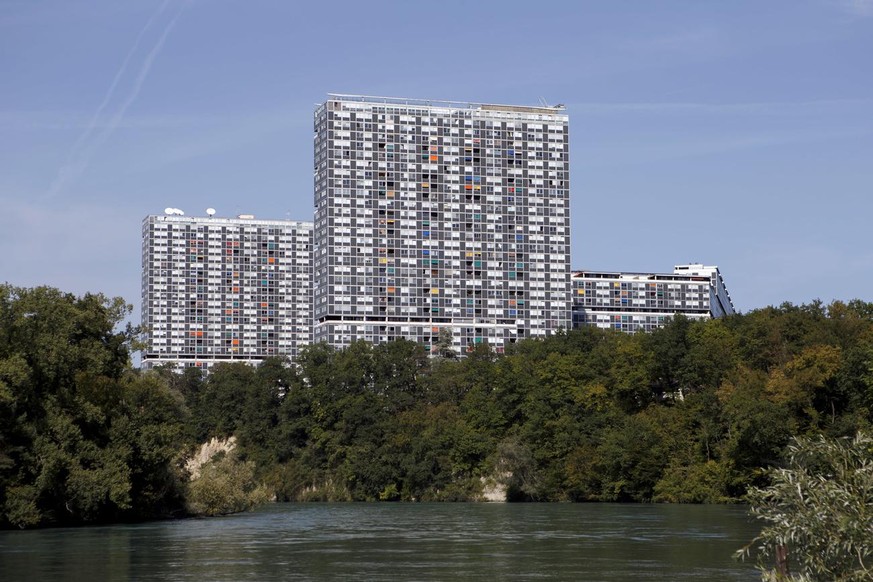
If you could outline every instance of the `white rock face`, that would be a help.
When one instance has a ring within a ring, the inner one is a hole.
[[[511,475],[511,473],[507,473],[501,476],[486,478],[482,476],[482,481],[483,485],[482,494],[484,501],[491,502],[506,502],[507,492],[506,487],[504,484]]]

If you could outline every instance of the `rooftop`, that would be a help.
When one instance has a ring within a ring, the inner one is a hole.
[[[561,104],[554,105],[526,106],[451,101],[445,100],[419,99],[408,98],[328,93],[330,99],[342,101],[404,105],[422,107],[436,107],[458,109],[472,109],[529,113],[544,113],[553,114],[565,110],[565,106]]]

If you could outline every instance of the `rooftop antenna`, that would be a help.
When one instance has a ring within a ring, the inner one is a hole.
[[[546,108],[550,107],[548,104],[548,103],[544,97],[541,96],[537,99],[539,99],[539,102],[542,107]]]

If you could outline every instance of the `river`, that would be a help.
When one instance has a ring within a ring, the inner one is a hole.
[[[733,561],[731,554],[757,534],[759,526],[748,518],[744,506],[584,504],[290,504],[272,504],[254,512],[218,518],[197,519],[99,527],[0,532],[0,578],[3,582],[53,580],[87,581],[112,580],[260,580],[574,580],[587,581],[662,580],[752,581],[760,579],[751,565]]]

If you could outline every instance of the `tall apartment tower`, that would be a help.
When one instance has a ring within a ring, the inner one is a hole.
[[[506,344],[527,337],[542,337],[571,325],[570,238],[568,119],[562,107],[528,107],[331,94],[315,111],[314,340],[341,347],[359,338],[376,344],[403,337],[433,348],[441,333],[450,332],[455,350],[465,351],[484,341],[500,352]]]
[[[661,327],[673,316],[681,314],[691,319],[703,319],[723,317],[735,313],[734,306],[718,267],[699,264],[675,265],[673,273],[646,273],[577,271],[572,274],[573,293],[573,326],[578,327],[587,325],[615,329],[626,332],[649,331]]]
[[[310,343],[312,324],[311,297],[311,266],[312,223],[280,220],[256,220],[250,214],[236,218],[192,217],[178,215],[174,209],[167,209],[172,214],[146,216],[142,228],[142,322],[146,329],[146,348],[143,352],[142,366],[146,368],[165,363],[206,368],[217,362],[242,361],[256,364],[268,356],[279,355],[295,357],[301,346]]]

